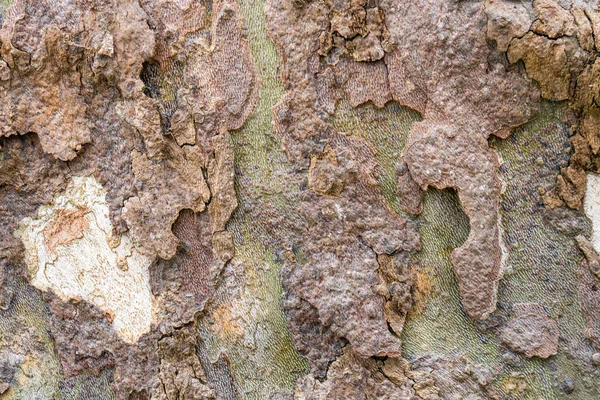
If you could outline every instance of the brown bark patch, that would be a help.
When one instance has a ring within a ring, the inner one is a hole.
[[[57,211],[57,217],[43,230],[44,240],[44,244],[51,252],[55,251],[57,247],[67,245],[75,240],[83,237],[84,233],[88,228],[88,222],[84,216],[91,211],[83,207],[78,207],[74,209],[64,209]]]
[[[501,340],[513,350],[523,354],[527,359],[536,356],[543,358],[547,358],[557,353],[558,347],[558,327],[555,321],[549,318],[546,313],[538,303],[526,303],[522,304],[513,304],[513,310],[515,316],[504,328],[501,334]]]

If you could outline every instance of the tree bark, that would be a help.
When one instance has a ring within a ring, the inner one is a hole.
[[[599,399],[600,333],[600,104],[600,2],[568,0],[60,0],[0,0],[0,399],[320,399]]]

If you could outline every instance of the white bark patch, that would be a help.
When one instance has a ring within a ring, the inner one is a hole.
[[[22,239],[25,247],[25,256],[32,284],[41,290],[52,290],[64,300],[75,299],[87,301],[102,310],[121,339],[129,343],[135,343],[143,333],[148,332],[153,321],[153,297],[151,293],[148,268],[153,259],[147,255],[142,254],[128,233],[113,237],[105,189],[92,177],[74,177],[63,194],[56,197],[51,205],[40,207],[36,219],[24,218],[15,234]]]
[[[587,182],[586,193],[584,201],[584,211],[588,218],[592,221],[593,227],[592,243],[594,248],[597,252],[600,252],[600,175],[591,174],[587,174]]]

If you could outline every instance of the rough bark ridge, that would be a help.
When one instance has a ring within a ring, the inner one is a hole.
[[[600,177],[600,103],[600,13],[596,1],[562,0],[483,0],[477,1],[387,0],[0,0],[0,399],[481,399],[594,398],[600,395],[597,368],[600,364]]]

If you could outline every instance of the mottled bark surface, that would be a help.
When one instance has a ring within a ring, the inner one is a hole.
[[[600,7],[597,0],[0,0],[0,399],[311,399],[592,399],[600,397]]]

